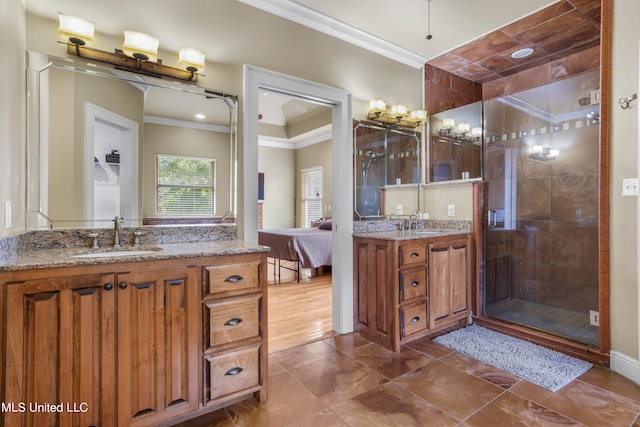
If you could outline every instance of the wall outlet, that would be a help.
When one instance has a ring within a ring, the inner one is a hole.
[[[629,179],[623,179],[623,183],[622,196],[625,197],[631,197],[638,196],[638,179],[636,178],[631,178]]]
[[[455,216],[455,205],[453,204],[449,204],[447,210],[449,218]]]
[[[591,310],[590,313],[590,325],[595,326],[599,326],[599,312],[597,311]]]

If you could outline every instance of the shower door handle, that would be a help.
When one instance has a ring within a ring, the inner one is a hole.
[[[496,210],[492,209],[489,209],[488,212],[488,226],[489,228],[493,228],[497,226],[497,214]]]

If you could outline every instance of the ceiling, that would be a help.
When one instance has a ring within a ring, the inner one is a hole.
[[[207,56],[223,63],[243,63],[263,48],[257,41],[264,31],[274,31],[274,20],[263,19],[265,11],[344,40],[419,69],[426,62],[472,80],[483,82],[516,72],[536,61],[544,61],[553,55],[591,45],[599,41],[599,0],[405,0],[398,2],[378,0],[191,0],[182,3],[171,0],[55,0],[25,0],[26,11],[57,20],[57,12],[71,13],[96,21],[96,31],[116,36],[126,29],[141,31],[159,37],[162,49],[177,52],[181,46],[195,47],[207,52]],[[304,101],[276,97],[262,100],[264,121],[275,124],[298,119],[316,106],[304,105]],[[535,47],[536,51],[530,59],[513,61],[508,55],[521,46]],[[425,39],[428,33],[433,37],[429,40]]]

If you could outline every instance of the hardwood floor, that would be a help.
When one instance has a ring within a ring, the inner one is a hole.
[[[287,276],[283,273],[280,283],[270,281],[268,289],[268,348],[270,353],[329,337],[333,335],[332,324],[332,275],[327,273],[307,278],[302,273],[300,283],[296,283],[295,275]],[[269,275],[271,281],[274,275]]]

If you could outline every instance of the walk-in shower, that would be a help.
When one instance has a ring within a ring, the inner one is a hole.
[[[529,90],[484,102],[485,138],[483,160],[485,215],[484,219],[485,263],[484,312],[487,316],[522,325],[593,346],[599,346],[599,329],[594,321],[599,310],[598,253],[599,125],[599,69]]]

